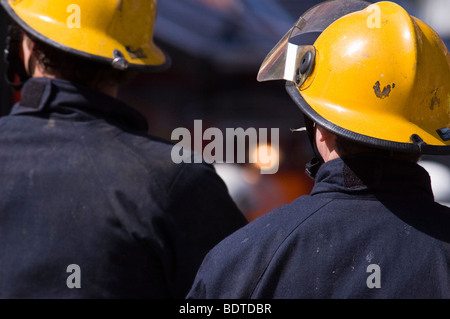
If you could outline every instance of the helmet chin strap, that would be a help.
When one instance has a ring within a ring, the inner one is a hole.
[[[4,58],[6,65],[6,72],[5,77],[7,82],[14,90],[18,91],[22,88],[24,84],[30,77],[28,73],[25,68],[24,63],[21,57],[22,38],[20,29],[14,25],[10,25],[8,28],[8,35],[6,39],[6,47],[4,53]]]
[[[306,116],[304,116],[304,119],[307,133],[313,150],[315,156],[312,158],[310,162],[306,164],[305,172],[314,180],[319,169],[324,162],[324,161],[319,151],[318,151],[315,139],[315,123],[310,119]]]

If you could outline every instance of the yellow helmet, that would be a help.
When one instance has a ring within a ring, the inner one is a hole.
[[[358,0],[332,0],[320,4],[306,12],[268,55],[262,65],[258,74],[258,81],[285,79],[288,93],[308,118],[336,134],[364,144],[386,149],[425,154],[450,154],[450,58],[448,50],[439,35],[423,22],[407,13],[400,5],[386,1],[373,4]]]
[[[156,0],[104,0],[100,1],[86,0],[1,0],[1,4],[14,21],[27,32],[38,39],[61,50],[80,56],[110,64],[117,69],[139,69],[143,70],[162,69],[167,68],[170,59],[153,42],[153,32],[157,9]]]

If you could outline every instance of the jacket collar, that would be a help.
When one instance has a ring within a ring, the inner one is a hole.
[[[417,164],[403,161],[398,161],[382,157],[376,157],[368,155],[359,155],[330,161],[322,165],[318,172],[311,195],[323,193],[337,192],[343,194],[374,195],[377,197],[382,196],[392,198],[405,198],[405,196],[418,196],[421,198],[434,199],[429,175],[426,170]]]
[[[102,118],[133,129],[147,131],[148,128],[146,119],[136,111],[122,102],[109,96],[80,85],[65,80],[44,78],[32,78],[27,81],[22,90],[20,102],[16,103],[11,111],[11,115],[15,115],[35,113],[69,113],[75,116],[79,120],[86,120],[96,118]]]

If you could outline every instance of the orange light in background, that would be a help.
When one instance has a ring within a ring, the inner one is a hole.
[[[253,163],[262,173],[266,172],[271,173],[271,172],[276,173],[280,164],[281,160],[281,153],[278,148],[274,147],[270,144],[262,143],[264,144],[257,144],[254,148],[250,150],[249,157],[250,163]]]

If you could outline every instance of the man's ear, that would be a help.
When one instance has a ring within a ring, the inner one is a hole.
[[[34,49],[35,43],[25,34],[23,35],[22,46],[22,52],[24,64],[26,70],[29,75],[32,76],[34,66],[32,62],[32,57],[36,58],[35,57],[35,53]]]
[[[318,150],[321,155],[324,162],[326,162],[340,157],[337,151],[336,142],[337,136],[320,126],[316,126],[316,145]]]
[[[317,139],[321,142],[327,141],[330,142],[334,142],[336,136],[327,130],[317,125],[316,127],[316,131]]]

